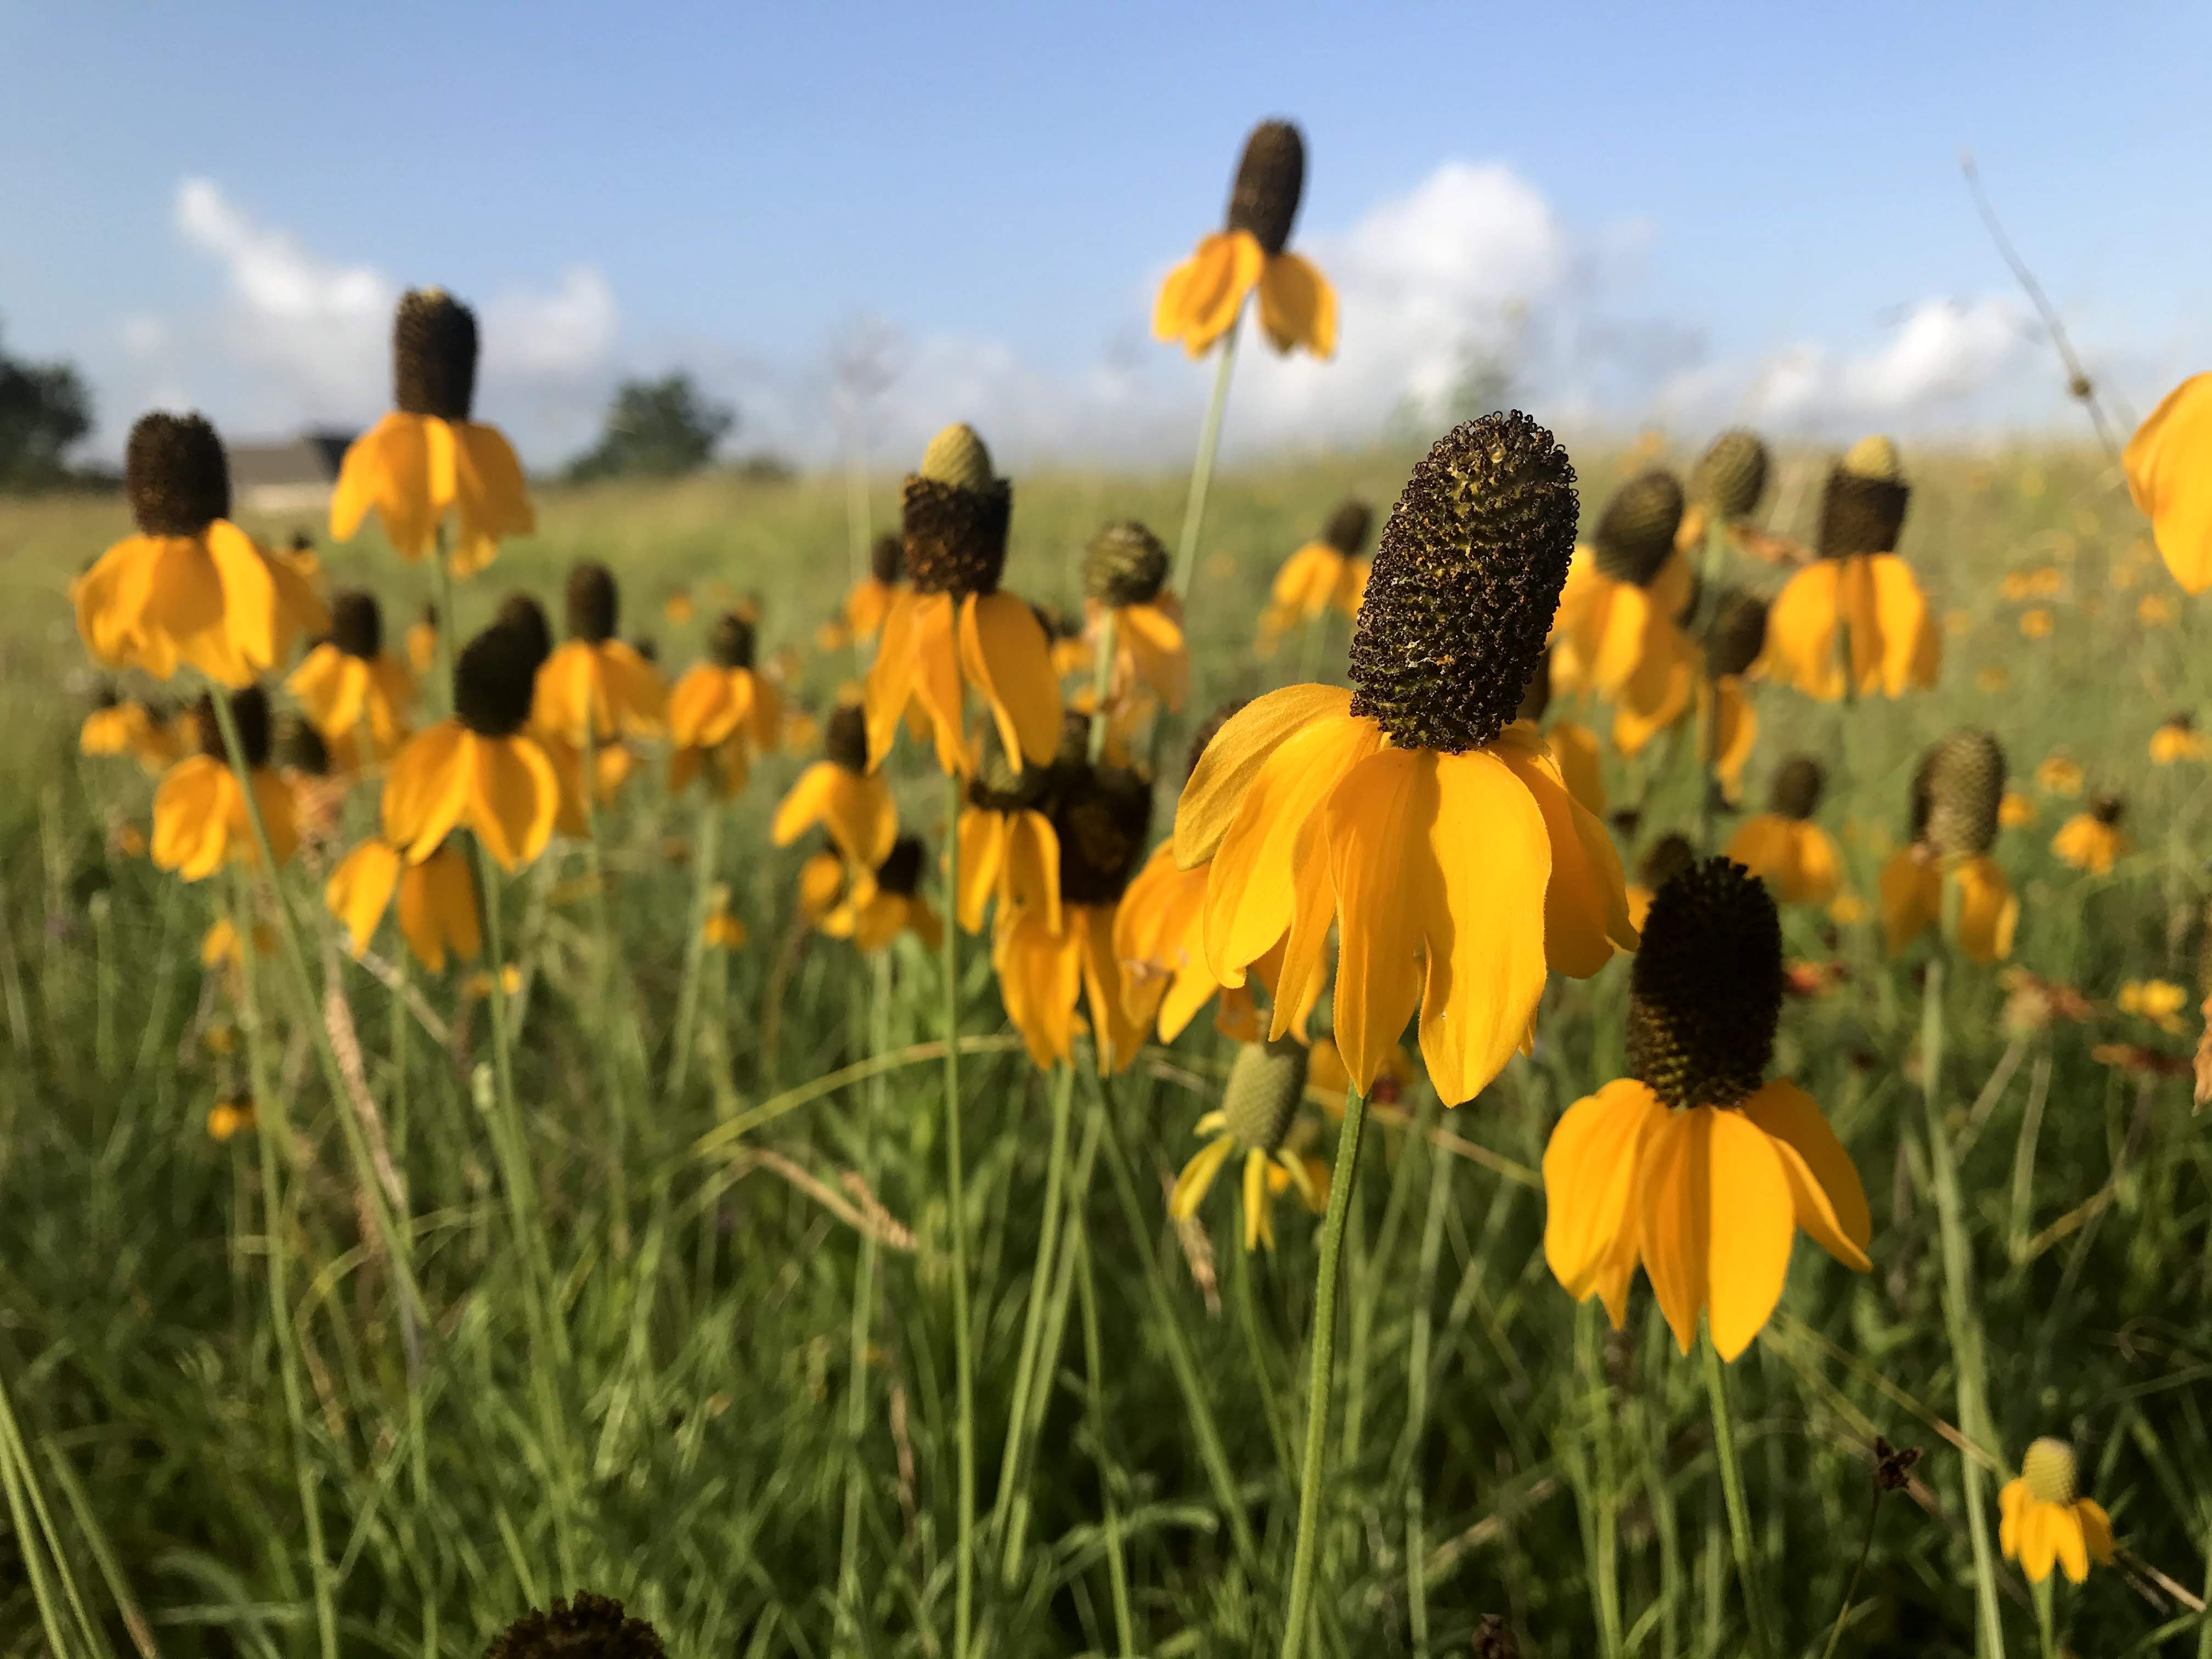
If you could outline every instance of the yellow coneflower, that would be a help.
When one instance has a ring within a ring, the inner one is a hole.
[[[2049,793],[2067,798],[2078,797],[2083,787],[2085,775],[2080,764],[2062,751],[2053,751],[2035,769],[2034,780],[2039,787]]]
[[[1553,623],[1554,678],[1560,690],[1574,692],[1594,691],[1618,702],[1626,720],[1615,723],[1616,745],[1626,740],[1629,753],[1688,711],[1694,694],[1696,658],[1680,622],[1694,603],[1694,576],[1691,563],[1676,550],[1675,537],[1685,510],[1680,483],[1667,471],[1650,471],[1629,480],[1609,500],[1588,544],[1576,546]]]
[[[1129,1012],[1127,974],[1113,945],[1118,906],[1142,851],[1152,805],[1149,781],[1125,769],[1075,762],[1062,767],[1052,797],[1054,829],[1059,848],[1059,927],[1052,927],[1045,907],[1000,908],[995,922],[993,959],[1006,1012],[1040,1069],[1072,1060],[1079,1005],[1086,1009],[1101,1076],[1128,1066],[1141,1047],[1144,1030]]]
[[[1001,913],[1030,907],[1040,910],[1050,932],[1060,931],[1060,844],[1049,815],[1054,768],[1032,767],[1016,772],[995,739],[988,737],[967,787],[967,800],[957,823],[959,890],[955,898],[958,926],[971,934],[982,931],[987,907],[995,899]]]
[[[1910,793],[1910,841],[1890,859],[1880,876],[1880,898],[1889,955],[1897,956],[1922,933],[1944,920],[1946,881],[1957,893],[1954,942],[1971,961],[1985,963],[2009,956],[2020,907],[2002,866],[1988,855],[1997,833],[1999,806],[2004,793],[2005,758],[2001,747],[1988,733],[1969,729],[1954,732],[1927,751],[1916,771]]]
[[[872,953],[887,947],[902,933],[912,932],[927,950],[937,951],[942,943],[942,924],[934,909],[918,892],[924,860],[924,848],[918,836],[899,836],[879,864],[853,875],[842,897],[821,916],[817,926],[827,936],[850,939],[859,950]]]
[[[407,718],[416,691],[409,670],[384,648],[380,609],[373,594],[352,589],[335,595],[331,603],[331,626],[327,638],[314,647],[285,684],[315,729],[329,740],[353,737],[365,719],[378,756],[387,757],[408,736]]]
[[[1767,630],[1768,608],[1765,601],[1741,590],[1728,587],[1718,595],[1703,636],[1706,672],[1698,680],[1697,696],[1705,757],[1721,785],[1724,799],[1732,805],[1741,799],[1742,772],[1756,743],[1759,725],[1746,683],[1756,674]]]
[[[1094,631],[1103,617],[1112,617],[1116,659],[1111,672],[1110,696],[1122,699],[1139,683],[1153,690],[1170,712],[1180,712],[1188,690],[1189,665],[1177,597],[1164,592],[1171,561],[1167,548],[1143,524],[1125,520],[1107,524],[1091,539],[1083,564],[1087,609]]]
[[[165,775],[154,797],[152,854],[156,866],[174,872],[187,882],[200,880],[221,869],[228,859],[258,860],[244,788],[252,787],[277,862],[289,861],[298,844],[295,794],[271,766],[272,721],[266,696],[255,685],[230,695],[230,705],[248,771],[248,781],[242,781],[228,761],[210,698],[204,696],[196,714],[200,753],[180,761]]]
[[[664,619],[672,626],[681,626],[690,622],[696,610],[693,598],[688,588],[678,587],[664,596],[661,607]]]
[[[708,660],[693,666],[678,681],[667,700],[667,722],[672,747],[669,771],[670,791],[680,791],[710,763],[714,787],[726,799],[744,789],[751,762],[774,750],[782,716],[782,699],[774,685],[755,671],[754,627],[732,611],[719,619],[708,641]]]
[[[1372,526],[1373,513],[1366,502],[1353,498],[1338,505],[1316,538],[1304,544],[1282,563],[1273,580],[1268,604],[1261,620],[1260,653],[1270,656],[1281,638],[1297,626],[1313,624],[1334,608],[1348,618],[1356,618],[1372,562],[1363,555]]]
[[[659,671],[635,647],[616,637],[618,595],[614,578],[604,565],[586,561],[572,566],[566,585],[568,638],[538,666],[531,717],[532,726],[580,749],[588,741],[606,744],[618,737],[651,737],[660,732],[666,711],[667,691]]]
[[[886,783],[867,769],[866,719],[860,709],[848,705],[838,708],[828,719],[823,741],[823,758],[807,767],[777,807],[771,823],[771,837],[777,847],[791,846],[811,827],[820,823],[849,863],[865,869],[874,869],[890,856],[897,836],[897,813]]]
[[[2024,827],[2033,823],[2037,814],[2033,802],[2021,791],[2008,789],[2001,799],[1998,816],[2000,826],[2006,829]]]
[[[2170,392],[2132,436],[2124,455],[2124,467],[2134,503],[2151,521],[2155,547],[2175,580],[2185,592],[2197,595],[2212,586],[2212,373],[2191,376]]]
[[[92,656],[108,667],[137,667],[165,680],[184,662],[225,687],[240,688],[289,659],[295,635],[320,634],[329,628],[329,615],[313,583],[296,563],[260,548],[229,519],[231,495],[226,455],[216,431],[202,416],[151,413],[131,428],[126,449],[126,493],[138,532],[108,548],[70,589],[79,632]]]
[[[1825,774],[1818,763],[1806,755],[1793,755],[1777,769],[1771,785],[1771,811],[1746,819],[1729,842],[1726,855],[1769,883],[1783,902],[1824,905],[1835,896],[1841,881],[1840,860],[1834,842],[1812,819],[1825,787]]]
[[[1626,886],[1627,905],[1632,924],[1640,933],[1656,895],[1669,880],[1697,862],[1697,852],[1689,839],[1679,832],[1668,831],[1656,838],[1639,861],[1635,881]]]
[[[2162,979],[2131,980],[2123,982],[2115,998],[2115,1006],[2123,1012],[2152,1021],[2171,1035],[2179,1035],[2184,1029],[2180,1016],[2192,999],[2181,986]]]
[[[1574,543],[1574,470],[1549,433],[1518,413],[1488,416],[1449,433],[1414,469],[1382,534],[1350,655],[1353,690],[1297,684],[1261,697],[1234,715],[1207,747],[1182,796],[1176,827],[1176,861],[1185,868],[1212,860],[1205,924],[1208,964],[1223,984],[1241,984],[1250,965],[1286,939],[1271,1036],[1281,1036],[1319,977],[1332,920],[1340,938],[1334,1026],[1352,1079],[1364,1090],[1418,1007],[1422,1050],[1440,1097],[1455,1105],[1478,1093],[1528,1037],[1548,969],[1585,978],[1633,942],[1619,861],[1603,826],[1569,795],[1540,736],[1514,717],[1539,659]]]
[[[167,720],[140,700],[122,698],[112,686],[103,686],[95,697],[94,706],[80,726],[79,752],[92,757],[131,753],[146,772],[159,774],[174,762],[178,754],[175,735]]]
[[[1051,665],[1056,677],[1062,678],[1079,675],[1086,686],[1094,674],[1094,653],[1080,622],[1056,605],[1032,605],[1033,611],[1048,641]]]
[[[1681,1352],[1690,1352],[1702,1312],[1716,1352],[1731,1361],[1746,1349],[1779,1304],[1796,1233],[1803,1231],[1849,1268],[1869,1270],[1870,1212],[1856,1170],[1812,1097],[1786,1079],[1767,1080],[1784,983],[1778,912],[1764,885],[1729,860],[1716,858],[1675,876],[1658,894],[1632,970],[1628,1041],[1629,1073],[1571,1106],[1553,1130],[1541,1163],[1547,1206],[1544,1252],[1556,1279],[1578,1301],[1600,1296],[1615,1329],[1623,1327],[1632,1277],[1641,1264]]]
[[[2097,875],[2108,874],[2116,860],[2130,850],[2131,842],[2118,826],[2125,807],[2119,797],[2105,793],[2092,801],[2087,811],[2074,815],[2058,830],[2051,844],[2051,853],[2069,866]]]
[[[2149,742],[2149,756],[2154,763],[2165,766],[2185,761],[2195,762],[2212,759],[2212,740],[2197,727],[2193,714],[2186,712],[2172,714],[2154,731]]]
[[[410,290],[398,303],[393,333],[394,408],[348,447],[331,504],[331,534],[338,542],[350,541],[373,507],[393,549],[410,561],[424,557],[449,514],[457,518],[459,532],[447,557],[453,574],[468,575],[491,562],[501,538],[531,533],[536,525],[520,464],[504,435],[495,427],[471,420],[479,345],[474,313],[438,289]]]
[[[983,697],[1012,765],[1048,764],[1059,745],[1062,702],[1044,629],[1028,604],[1000,588],[1011,507],[1011,486],[994,474],[988,452],[971,428],[956,424],[939,432],[927,447],[920,472],[905,479],[903,498],[904,555],[910,587],[896,594],[886,614],[879,648],[866,680],[866,704],[871,765],[879,765],[910,706],[920,712],[933,739],[939,764],[948,774],[958,771],[967,753],[962,707],[963,683]]]
[[[424,602],[416,622],[410,626],[405,635],[405,647],[410,669],[418,679],[428,676],[436,664],[439,615],[435,603]]]
[[[2048,638],[2053,631],[2055,621],[2052,612],[2046,608],[2036,607],[2022,612],[2018,620],[2019,631],[2023,638],[2031,641],[2039,641]]]
[[[220,1100],[209,1109],[204,1121],[205,1130],[210,1139],[219,1144],[227,1142],[240,1133],[253,1130],[258,1121],[253,1102],[248,1097],[240,1097]]]
[[[2018,1561],[2031,1583],[2042,1583],[2057,1565],[2071,1583],[2085,1582],[2090,1560],[2109,1566],[2113,1559],[2114,1541],[2111,1519],[2100,1505],[2080,1493],[2075,1455],[2065,1441],[2046,1437],[2033,1441],[2024,1455],[2021,1474],[2005,1484],[1998,1494],[2001,1512],[2000,1546],[2005,1559]]]
[[[550,838],[559,805],[560,781],[545,750],[526,733],[538,641],[516,625],[498,622],[468,643],[454,665],[453,716],[415,735],[390,763],[381,799],[384,837],[415,863],[428,860],[456,826],[465,825],[509,872],[536,859]]]
[[[727,883],[715,883],[712,888],[702,932],[702,943],[712,948],[730,951],[742,949],[750,936],[744,922],[732,908],[732,890]]]
[[[877,537],[870,550],[870,574],[854,586],[844,599],[842,618],[848,635],[851,639],[871,640],[879,635],[903,580],[903,549],[899,535],[886,533]]]
[[[1248,138],[1229,201],[1224,228],[1203,239],[1193,257],[1171,270],[1158,292],[1152,325],[1157,339],[1181,341],[1190,357],[1200,357],[1235,324],[1252,291],[1258,290],[1261,326],[1279,353],[1299,345],[1320,359],[1333,356],[1337,333],[1337,301],[1331,285],[1310,262],[1285,249],[1302,196],[1305,161],[1304,140],[1297,128],[1286,121],[1267,120],[1255,127]]]
[[[449,951],[463,960],[476,961],[480,951],[480,927],[474,890],[465,860],[449,841],[442,842],[424,860],[411,862],[390,842],[374,836],[362,842],[334,870],[325,885],[325,907],[348,928],[351,953],[357,958],[365,953],[396,891],[398,927],[416,958],[433,973],[443,971]]]
[[[1930,688],[1940,674],[1942,635],[1911,569],[1894,552],[1910,496],[1894,447],[1886,438],[1868,438],[1856,444],[1829,473],[1822,505],[1817,558],[1796,574],[1771,606],[1765,660],[1769,674],[1812,696],[1834,702],[1847,690],[1846,667],[1838,659],[1838,633],[1849,659],[1849,686],[1861,695],[1900,696],[1905,690]]]
[[[812,853],[801,866],[795,883],[799,918],[810,926],[815,926],[842,901],[848,883],[848,862],[838,853],[825,849]]]
[[[1288,1037],[1270,1042],[1242,1043],[1232,1064],[1220,1107],[1201,1116],[1194,1132],[1210,1139],[1180,1172],[1169,1201],[1169,1215],[1180,1221],[1194,1216],[1226,1160],[1242,1153],[1243,1245],[1246,1250],[1274,1245],[1271,1198],[1275,1192],[1294,1188],[1310,1210],[1319,1214],[1327,1209],[1330,1171],[1327,1164],[1285,1146],[1304,1090],[1310,1062],[1305,1045]]]

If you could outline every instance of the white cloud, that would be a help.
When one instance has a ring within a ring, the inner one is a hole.
[[[1847,402],[1873,410],[1912,410],[1935,401],[1960,397],[1980,390],[2017,357],[2026,343],[2023,311],[2016,302],[2000,296],[1963,306],[1951,300],[1929,300],[1917,305],[1881,350],[1843,365],[1839,387]]]
[[[161,354],[168,343],[168,331],[165,324],[157,317],[143,313],[126,316],[118,328],[118,338],[125,350],[133,357],[143,359],[156,357]]]

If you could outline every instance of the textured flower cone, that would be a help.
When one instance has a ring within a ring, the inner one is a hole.
[[[1226,1129],[1243,1146],[1271,1154],[1282,1146],[1304,1094],[1310,1053],[1305,1045],[1285,1038],[1278,1042],[1241,1044],[1224,1089],[1221,1108]]]
[[[1862,439],[1830,472],[1824,488],[1816,548],[1821,556],[1830,558],[1894,551],[1911,495],[1894,445],[1883,437]]]
[[[1940,741],[1923,756],[1912,779],[1909,800],[1910,844],[1893,856],[1881,875],[1881,901],[1888,951],[1893,956],[1944,917],[1944,882],[1954,883],[1958,890],[1955,944],[1971,960],[1986,963],[2009,955],[2020,905],[2002,870],[1988,854],[2002,823],[2006,763],[2002,747],[1986,732],[1965,728]]]
[[[1171,711],[1180,711],[1188,694],[1189,672],[1188,652],[1177,602],[1162,591],[1170,572],[1170,556],[1165,545],[1141,523],[1122,520],[1104,526],[1086,548],[1083,570],[1086,597],[1093,606],[1110,611],[1115,618],[1115,657],[1109,690],[1115,702],[1126,702],[1139,684],[1152,688]]]
[[[1094,535],[1085,550],[1082,572],[1086,598],[1115,609],[1150,604],[1158,598],[1170,572],[1170,555],[1164,544],[1142,524],[1131,520],[1110,522]]]
[[[1647,587],[1674,552],[1675,537],[1686,503],[1681,484],[1669,471],[1654,471],[1641,475],[1622,486],[1607,503],[1593,535],[1597,567],[1610,580]]]
[[[642,1620],[628,1617],[621,1601],[580,1591],[569,1601],[555,1600],[549,1612],[531,1611],[506,1629],[493,1643],[484,1659],[665,1659],[665,1649],[653,1626]]]
[[[1709,674],[1715,678],[1745,676],[1757,662],[1765,649],[1770,610],[1765,600],[1736,588],[1724,588],[1719,592],[1705,629],[1704,641]]]
[[[1916,771],[1911,787],[1911,829],[1914,840],[1926,842],[1936,854],[1948,858],[1985,854],[1996,842],[2008,766],[2001,744],[1987,732],[1964,728],[1943,738],[1926,752]]]
[[[1194,1216],[1226,1160],[1242,1153],[1243,1241],[1246,1250],[1274,1244],[1269,1194],[1279,1186],[1293,1186],[1316,1213],[1327,1206],[1327,1166],[1286,1151],[1285,1144],[1304,1093],[1309,1071],[1309,1050],[1303,1042],[1288,1039],[1240,1044],[1219,1108],[1200,1118],[1196,1133],[1212,1139],[1183,1168],[1170,1196],[1170,1216],[1181,1220]]]
[[[1227,230],[1249,233],[1267,256],[1279,255],[1285,249],[1302,199],[1305,166],[1304,143],[1299,130],[1291,123],[1273,118],[1259,124],[1249,136],[1232,186],[1225,217]]]
[[[2032,1443],[2023,1458],[2021,1475],[2005,1485],[1999,1495],[2001,1513],[2000,1547],[2006,1559],[2018,1561],[2028,1579],[2039,1584],[2048,1579],[2056,1565],[2076,1585],[2086,1580],[2090,1559],[2108,1566],[2113,1559],[2114,1546],[2111,1520],[2101,1506],[2081,1493],[2075,1455],[2067,1442],[2046,1436]]]
[[[1747,429],[1733,429],[1717,437],[1692,469],[1687,487],[1688,497],[1725,521],[1743,518],[1755,511],[1765,491],[1770,474],[1770,455],[1762,440]]]

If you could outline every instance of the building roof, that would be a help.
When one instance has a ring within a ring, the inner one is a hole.
[[[285,440],[258,443],[235,443],[227,447],[234,491],[245,497],[271,488],[282,489],[308,486],[327,489],[336,483],[343,457],[355,434],[328,430],[310,430]]]

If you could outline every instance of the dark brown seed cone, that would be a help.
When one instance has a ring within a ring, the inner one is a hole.
[[[1724,433],[1717,439],[1692,468],[1688,483],[1688,495],[1724,519],[1741,519],[1754,511],[1764,494],[1770,476],[1769,453],[1763,441],[1752,431],[1738,428]]]
[[[975,775],[969,781],[967,793],[969,803],[984,810],[1004,813],[1035,807],[1042,799],[1051,780],[1052,768],[1027,765],[1016,773],[994,730],[986,733]]]
[[[440,624],[440,612],[434,601],[424,601],[420,610],[419,621],[434,630]]]
[[[1086,597],[1111,607],[1149,604],[1158,598],[1169,574],[1170,557],[1168,549],[1146,526],[1133,520],[1109,522],[1092,538],[1085,550],[1083,572]]]
[[[383,640],[380,605],[373,594],[358,589],[340,591],[331,600],[331,626],[328,641],[343,653],[371,661],[381,653]]]
[[[1346,557],[1355,556],[1364,550],[1372,529],[1373,514],[1371,507],[1364,501],[1352,498],[1343,502],[1332,513],[1322,531],[1322,541]]]
[[[1310,1052],[1304,1044],[1288,1036],[1278,1040],[1240,1044],[1221,1099],[1227,1129],[1240,1149],[1272,1154],[1280,1147],[1293,1121],[1305,1086]]]
[[[716,666],[726,670],[751,669],[756,659],[756,636],[753,626],[733,612],[725,612],[718,618],[708,640],[708,657]]]
[[[1257,125],[1247,139],[1227,208],[1225,229],[1249,232],[1269,257],[1281,253],[1286,246],[1301,202],[1305,165],[1304,144],[1299,129],[1287,121],[1271,119]]]
[[[1185,777],[1194,771],[1200,757],[1224,725],[1247,704],[1247,699],[1237,699],[1217,706],[1193,732],[1186,754]]]
[[[1696,852],[1691,842],[1679,832],[1668,831],[1658,837],[1645,852],[1637,868],[1640,884],[1655,893],[1677,875],[1690,868],[1696,861]]]
[[[143,416],[131,428],[126,445],[125,473],[126,493],[137,527],[149,536],[192,536],[202,532],[212,521],[230,516],[231,494],[225,450],[213,426],[198,413],[179,416],[156,411]]]
[[[258,684],[250,684],[228,695],[228,705],[238,731],[242,752],[249,770],[265,767],[270,760],[273,744],[273,715],[266,693]],[[197,744],[204,754],[227,763],[229,757],[210,694],[204,693],[193,706]]]
[[[876,538],[871,550],[870,558],[871,574],[875,580],[884,585],[895,584],[902,579],[903,569],[903,550],[901,537],[886,532]]]
[[[90,697],[91,706],[97,710],[107,710],[118,707],[121,702],[120,694],[113,682],[103,679],[96,686]]]
[[[919,836],[909,834],[898,837],[882,864],[876,868],[875,878],[878,890],[896,896],[912,897],[918,890],[925,860],[925,848]]]
[[[908,476],[903,485],[904,568],[916,592],[923,593],[949,592],[959,597],[996,592],[1002,578],[1011,512],[1011,485],[999,477],[980,490],[915,475]]]
[[[550,1612],[530,1611],[503,1632],[488,1650],[484,1659],[665,1659],[665,1649],[653,1626],[643,1620],[626,1616],[622,1602],[580,1591],[570,1601],[554,1601]]]
[[[2124,814],[2124,802],[2116,795],[2106,793],[2094,798],[2089,804],[2088,810],[2090,816],[2099,823],[2109,826],[2118,824]]]
[[[1614,493],[1601,514],[1592,537],[1597,568],[1613,581],[1644,586],[1656,577],[1674,550],[1674,539],[1685,507],[1682,485],[1671,472],[1654,469],[1631,480]]]
[[[1485,1614],[1478,1625],[1472,1638],[1472,1649],[1474,1659],[1520,1659],[1521,1653],[1516,1636],[1509,1625],[1498,1614]]]
[[[569,571],[565,587],[565,609],[568,637],[597,645],[613,638],[617,629],[618,593],[615,579],[605,565],[588,561],[577,563]]]
[[[301,716],[289,713],[277,721],[275,745],[276,757],[281,764],[311,776],[325,776],[331,771],[329,750],[320,733]]]
[[[1816,547],[1823,556],[1834,557],[1894,551],[1909,503],[1910,489],[1901,475],[1894,449],[1885,439],[1862,440],[1830,472],[1825,487]]]
[[[1540,724],[1547,712],[1552,692],[1552,678],[1549,650],[1540,655],[1524,690],[1516,718]]]
[[[1063,778],[1051,814],[1060,846],[1061,898],[1066,904],[1103,905],[1117,902],[1144,854],[1152,804],[1150,783],[1138,774],[1121,768],[1083,766]]]
[[[825,758],[849,772],[862,774],[867,770],[868,753],[865,710],[854,704],[841,704],[830,714],[823,728],[823,752]]]
[[[550,623],[544,609],[533,596],[517,589],[510,592],[502,602],[495,616],[495,624],[511,629],[530,646],[532,672],[550,656],[553,642]]]
[[[1414,468],[1383,529],[1351,647],[1349,673],[1356,689],[1350,712],[1376,719],[1399,746],[1456,753],[1488,744],[1518,712],[1522,694],[1543,651],[1572,551],[1578,507],[1573,465],[1548,431],[1516,410],[1487,416],[1447,433]]]
[[[1981,854],[1994,843],[1999,829],[1998,815],[2006,779],[2006,759],[2001,746],[1989,732],[1964,728],[1939,741],[1925,753],[1912,780],[1911,804],[1912,838],[1942,856]]]
[[[1671,1108],[1735,1106],[1761,1087],[1771,1060],[1784,987],[1778,913],[1765,884],[1730,860],[1717,857],[1692,866],[1657,890],[1632,969],[1627,1048],[1629,1072]]]
[[[400,301],[395,318],[393,340],[395,404],[401,412],[465,422],[471,413],[478,349],[477,329],[474,313],[441,289],[410,289]]]
[[[1773,812],[1801,822],[1813,817],[1825,787],[1825,773],[1819,762],[1808,756],[1799,754],[1789,757],[1778,768],[1771,782],[1771,803]]]
[[[1715,678],[1743,675],[1764,652],[1770,608],[1764,599],[1739,589],[1727,588],[1720,592],[1705,630],[1704,641],[1709,672]]]
[[[530,715],[536,672],[543,659],[536,654],[538,641],[526,628],[499,621],[477,635],[463,649],[454,666],[454,707],[456,718],[471,731],[486,738],[508,738],[522,729]]]

